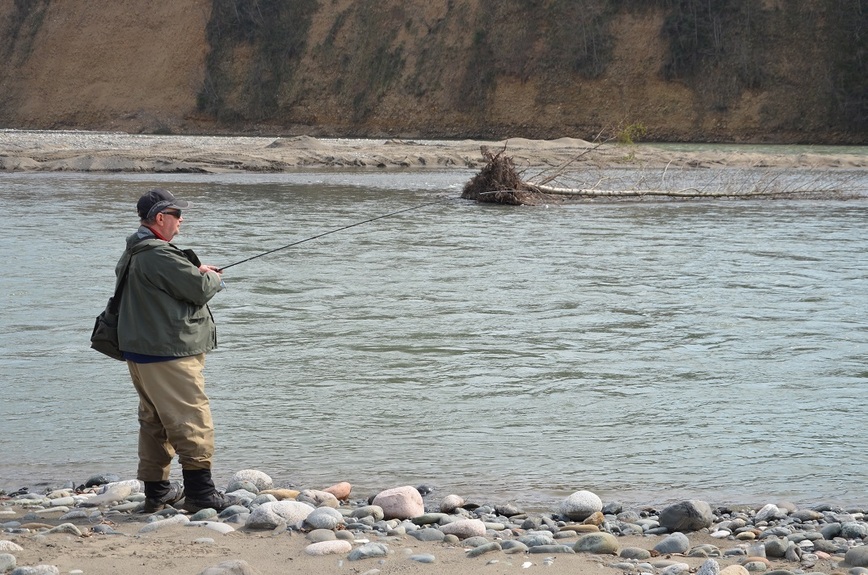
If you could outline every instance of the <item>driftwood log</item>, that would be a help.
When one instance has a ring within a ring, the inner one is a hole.
[[[534,205],[586,199],[640,199],[646,197],[668,199],[761,198],[768,199],[796,198],[849,199],[856,196],[820,185],[816,190],[795,189],[783,190],[769,186],[755,186],[748,189],[701,190],[697,188],[675,189],[638,189],[608,190],[593,188],[570,188],[547,185],[564,171],[566,165],[559,167],[555,173],[541,178],[539,183],[523,181],[515,166],[512,158],[504,154],[506,147],[494,154],[487,146],[481,146],[481,153],[487,164],[464,187],[461,197],[479,202],[515,205]],[[580,154],[596,149],[599,145]]]

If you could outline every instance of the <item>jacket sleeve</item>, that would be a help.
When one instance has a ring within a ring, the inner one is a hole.
[[[189,261],[183,252],[168,245],[153,249],[135,257],[144,257],[143,270],[148,281],[177,300],[184,301],[197,306],[203,306],[222,289],[220,277],[215,273],[208,273],[202,274],[197,267]]]

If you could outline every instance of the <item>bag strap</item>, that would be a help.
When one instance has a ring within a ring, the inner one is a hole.
[[[117,314],[119,310],[120,299],[128,276],[132,257],[131,254],[130,259],[125,267],[121,278],[116,287],[109,309],[111,313]]]

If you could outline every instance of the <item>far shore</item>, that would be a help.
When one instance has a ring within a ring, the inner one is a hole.
[[[482,147],[511,156],[518,169],[546,170],[598,168],[653,169],[730,168],[858,169],[868,168],[868,154],[860,147],[842,147],[840,152],[829,147],[789,146],[683,145],[596,143],[578,139],[534,140],[515,138],[497,141],[463,140],[351,139],[316,138],[307,136],[282,137],[149,135],[104,132],[0,130],[0,171],[13,172],[44,171],[178,173],[268,172],[324,168],[385,169],[480,169],[484,164]]]

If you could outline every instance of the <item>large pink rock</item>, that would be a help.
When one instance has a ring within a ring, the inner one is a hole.
[[[385,519],[410,519],[423,515],[425,511],[422,497],[416,488],[411,486],[402,486],[383,491],[376,495],[372,502],[372,505],[379,506],[383,511]]]

